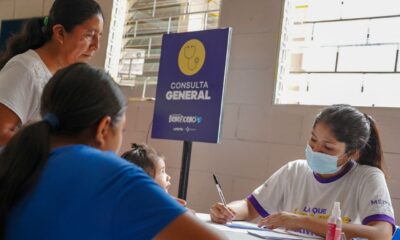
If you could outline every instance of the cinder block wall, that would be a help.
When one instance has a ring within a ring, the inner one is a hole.
[[[249,1],[233,0],[224,0],[221,14],[221,26],[229,26],[233,28],[233,34],[229,70],[226,86],[221,144],[193,143],[193,147],[188,194],[189,205],[198,211],[206,211],[219,198],[212,180],[212,173],[216,173],[219,177],[228,201],[244,198],[281,166],[289,161],[304,157],[304,149],[310,134],[312,121],[320,107],[304,106],[277,106],[272,104],[273,100],[282,8],[282,0],[253,0]],[[182,143],[178,141],[160,140],[151,139],[149,135],[153,110],[153,102],[130,102],[128,112],[128,121],[124,149],[128,148],[130,142],[147,142],[166,154],[168,170],[173,179],[172,193],[177,194],[182,151]],[[395,170],[400,168],[400,129],[397,125],[400,121],[400,109],[385,109],[363,108],[361,110],[373,116],[380,126],[386,160],[391,176],[389,186],[397,219],[400,219],[400,174]],[[126,87],[125,92],[129,97],[131,90]]]
[[[282,6],[282,0],[252,0],[248,1],[234,0],[224,0],[221,14],[221,26],[233,26],[233,33],[229,71],[226,86],[221,144],[193,143],[191,166],[188,193],[189,206],[200,212],[207,212],[210,206],[219,199],[212,180],[212,173],[216,173],[219,177],[228,201],[243,198],[281,166],[289,161],[304,157],[304,148],[310,133],[312,120],[320,107],[300,106],[277,106],[272,104],[273,98]],[[168,173],[172,176],[172,194],[177,195],[182,151],[182,142],[176,141],[150,139],[150,131],[154,102],[130,102],[127,111],[127,122],[124,145],[122,151],[128,149],[131,142],[147,142],[161,151],[166,157]],[[391,176],[389,186],[397,219],[400,219],[400,174],[395,170],[400,168],[400,129],[397,125],[400,121],[400,109],[385,109],[363,108],[361,110],[373,116],[380,126],[386,160]],[[0,19],[21,18],[46,14],[53,0],[0,0]],[[102,46],[92,63],[99,66],[104,66],[109,21],[111,14],[112,0],[99,0],[106,17],[105,29],[102,41]],[[128,97],[133,94],[131,88],[122,88]]]

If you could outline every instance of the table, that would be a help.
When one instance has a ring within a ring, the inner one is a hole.
[[[229,239],[234,240],[259,240],[263,238],[258,237],[248,234],[248,230],[245,229],[231,228],[227,226],[211,222],[210,216],[209,214],[201,213],[196,213],[197,217],[208,225],[217,229],[224,232],[224,233]],[[281,231],[272,231],[267,233],[271,233],[271,237],[279,237],[289,239],[299,239],[303,240],[314,239],[312,240],[319,239],[317,238],[305,237],[301,236],[297,236],[290,234],[285,233],[282,229]],[[256,226],[255,224],[247,222],[241,221],[235,221],[235,223],[239,223],[245,225],[252,226]]]

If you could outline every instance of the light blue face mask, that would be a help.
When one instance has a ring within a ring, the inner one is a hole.
[[[337,167],[338,156],[333,156],[326,154],[318,152],[314,152],[308,143],[307,146],[305,150],[307,162],[310,168],[315,172],[321,174],[330,174],[338,172],[341,168],[343,166]]]

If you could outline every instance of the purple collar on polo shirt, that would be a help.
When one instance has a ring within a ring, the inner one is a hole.
[[[315,172],[313,172],[313,174],[316,180],[321,183],[330,183],[335,181],[339,179],[351,170],[356,163],[352,160],[345,165],[343,169],[338,175],[328,178],[323,178],[320,176]]]

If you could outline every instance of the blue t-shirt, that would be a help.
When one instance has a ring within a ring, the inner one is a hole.
[[[187,210],[181,206],[146,174],[138,167],[110,152],[103,152],[85,145],[73,145],[57,148],[52,152],[38,183],[30,194],[14,208],[9,218],[6,233],[6,239],[15,240],[32,240],[55,239],[59,240],[84,239],[150,239],[154,237],[166,226]]]

